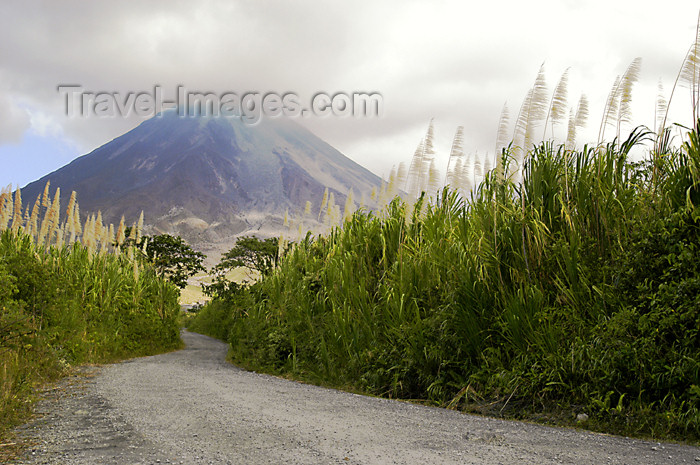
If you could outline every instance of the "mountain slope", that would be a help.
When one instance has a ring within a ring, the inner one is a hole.
[[[367,192],[382,182],[378,177],[345,156],[301,126],[289,120],[263,120],[255,126],[246,125],[237,118],[181,117],[170,111],[146,121],[134,129],[21,189],[26,202],[32,201],[42,192],[46,182],[51,180],[51,191],[60,186],[64,203],[72,190],[76,190],[82,212],[102,212],[105,222],[117,223],[123,214],[129,223],[135,221],[142,209],[153,232],[165,232],[181,235],[192,243],[218,241],[243,231],[259,228],[266,218],[279,218],[287,208],[291,212],[303,210],[306,201],[311,201],[317,213],[326,186],[340,204],[351,187],[356,193]]]

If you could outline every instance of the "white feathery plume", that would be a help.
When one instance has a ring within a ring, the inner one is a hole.
[[[663,121],[662,127],[665,127],[671,102],[673,101],[673,97],[677,86],[685,84],[690,87],[693,122],[698,121],[698,107],[700,96],[700,14],[699,12],[696,30],[695,42],[691,45],[684,59],[671,91]]]
[[[56,241],[55,243],[57,248],[59,248],[63,247],[64,243],[64,237],[65,233],[63,228],[57,228],[56,231]]]
[[[59,223],[60,215],[60,187],[56,189],[54,198],[51,204],[52,217],[52,221],[56,227]]]
[[[509,140],[509,135],[510,117],[509,110],[506,103],[504,104],[499,121],[496,140],[496,146],[495,148],[496,156],[499,160],[501,158],[502,150],[508,146]]]
[[[22,224],[22,208],[21,191],[19,187],[18,187],[15,192],[12,221],[12,231],[17,232],[21,228]]]
[[[547,112],[547,98],[548,94],[544,70],[544,64],[542,64],[532,89],[531,101],[528,106],[529,111],[526,131],[525,136],[525,145],[528,152],[534,143],[534,129],[545,120]]]
[[[398,182],[397,169],[393,165],[389,175],[388,183],[386,189],[386,194],[389,201],[394,198],[398,191]]]
[[[507,104],[504,104],[499,121],[495,147],[496,161],[496,174],[499,179],[503,179],[504,174],[503,159],[503,151],[507,146],[509,142],[509,134],[510,116]]]
[[[115,240],[115,231],[114,226],[111,222],[107,231],[105,239],[105,243],[110,245],[110,246],[114,244]]]
[[[12,199],[11,194],[8,190],[8,188],[3,188],[2,192],[0,192],[0,232],[6,229],[11,218],[12,214]]]
[[[510,178],[514,172],[518,170],[522,162],[524,155],[524,151],[529,147],[526,147],[526,132],[528,124],[529,104],[532,99],[532,89],[529,89],[519,111],[515,124],[512,140],[513,140],[513,145],[511,153],[512,158],[506,178]]]
[[[486,153],[485,154],[483,160],[484,160],[483,169],[483,173],[482,177],[484,178],[493,170],[495,163],[495,159],[490,154]]]
[[[567,138],[565,144],[566,150],[573,150],[576,138],[576,124],[575,126],[576,120],[574,110],[575,109],[571,108],[569,113],[569,117],[567,129]]]
[[[51,203],[49,198],[48,205],[48,209],[45,209],[43,217],[41,221],[41,224],[37,238],[37,245],[41,247],[44,243],[44,241],[49,232],[50,215],[50,211]],[[43,204],[43,198],[42,200],[42,206]]]
[[[72,191],[68,204],[66,211],[66,224],[68,228],[67,231],[71,233],[75,233],[75,219],[74,217],[75,213],[76,195],[77,195],[75,191]]]
[[[447,169],[446,170],[445,185],[452,184],[454,183],[454,165],[458,160],[464,156],[463,146],[464,132],[464,126],[458,126],[453,141],[448,161]]]
[[[386,205],[387,201],[387,184],[386,180],[382,177],[381,182],[381,184],[377,199],[377,203],[380,209],[382,208]]]
[[[601,122],[601,126],[599,130],[598,143],[602,143],[604,138],[605,128],[608,124],[616,125],[616,120],[618,112],[619,102],[619,97],[621,78],[618,74],[615,79],[613,86],[606,101],[603,118]]]
[[[398,166],[396,177],[397,186],[399,190],[403,187],[405,187],[406,179],[407,181],[408,171],[405,162],[401,161]],[[364,206],[364,203],[360,206]]]
[[[329,195],[328,187],[326,187],[323,195],[320,208],[318,218],[317,218],[320,222],[321,215],[327,207],[328,203]]]
[[[568,80],[569,68],[567,68],[562,75],[557,85],[554,90],[549,107],[548,113],[545,122],[545,127],[543,135],[543,139],[546,138],[547,124],[551,118],[552,136],[554,138],[554,125],[562,122],[566,116],[567,112],[568,98]]]
[[[468,196],[473,189],[474,185],[475,159],[475,154],[471,154],[466,157],[465,162],[462,167],[462,175],[465,195]]]
[[[420,167],[421,170],[420,175],[420,186],[419,193],[426,190],[430,183],[430,168],[431,164],[435,158],[434,139],[434,120],[431,118],[425,138],[425,146],[423,156],[423,162]]]
[[[431,118],[426,134],[425,139],[425,143],[424,156],[429,160],[433,158],[435,154],[434,145],[434,120],[435,119]]]
[[[567,140],[565,146],[567,149],[571,150],[575,149],[576,137],[579,129],[584,128],[586,125],[589,113],[589,109],[587,97],[581,94],[575,115],[572,108],[570,116],[567,134]]]
[[[460,157],[456,161],[451,173],[450,180],[449,184],[455,189],[461,192],[464,192],[464,178],[463,174],[464,158]]]
[[[39,220],[41,205],[41,194],[39,194],[36,199],[30,216],[28,227],[31,237],[32,235],[36,241],[38,239],[39,231]],[[0,204],[2,203],[2,199],[0,196]]]
[[[59,230],[61,229],[59,220],[60,216],[60,201],[55,198],[50,211],[51,219],[49,225],[49,229],[48,236],[47,245],[51,245],[51,239],[55,237],[57,238]]]
[[[122,215],[120,222],[117,229],[115,240],[116,244],[118,247],[122,245],[126,239],[125,234],[126,229],[124,216]]]
[[[141,211],[136,228],[136,235],[135,242],[138,244],[140,241],[143,233],[144,221],[144,213],[145,212]]]
[[[627,69],[621,80],[620,86],[619,105],[617,121],[617,137],[620,138],[621,123],[630,123],[632,115],[631,109],[632,95],[632,89],[634,85],[638,80],[640,75],[642,59],[637,56],[632,62]]]
[[[528,92],[522,105],[516,121],[513,139],[514,142],[513,155],[516,164],[509,170],[508,177],[521,169],[526,155],[530,151],[534,141],[533,136],[535,128],[542,123],[546,116],[547,110],[547,90],[546,81],[544,75],[544,63],[540,68],[534,85]]]
[[[79,203],[76,201],[74,208],[74,212],[73,216],[74,220],[74,224],[75,234],[79,236],[82,232],[82,227],[80,221],[80,214]]]
[[[333,226],[333,218],[332,218],[335,207],[335,200],[334,193],[330,192],[327,204],[326,216],[326,220],[329,226]]]
[[[98,213],[93,225],[94,230],[93,233],[93,237],[97,246],[97,243],[102,241],[103,235],[103,229],[104,229],[101,210],[98,210]]]
[[[92,253],[94,250],[94,218],[92,214],[86,218],[83,228],[82,244]]]
[[[700,15],[699,13],[696,31],[696,37],[687,54],[680,72],[680,82],[686,84],[690,87],[692,109],[693,121],[697,121],[698,115],[698,102],[700,98]]]
[[[473,172],[474,178],[473,185],[472,189],[475,190],[480,184],[483,179],[484,175],[484,156],[477,151],[474,154],[474,165]]]
[[[575,125],[578,130],[586,126],[589,114],[589,106],[588,99],[584,93],[580,98],[576,114],[576,121]]]
[[[663,125],[668,106],[668,102],[664,96],[664,90],[663,85],[661,79],[659,79],[657,87],[657,96],[655,110],[655,128],[659,136],[663,134],[664,129]]]
[[[427,193],[432,196],[437,196],[440,186],[440,174],[437,168],[435,163],[435,159],[431,159],[429,167],[428,172]]]
[[[43,193],[41,206],[48,209],[50,206],[50,179],[45,185]]]
[[[25,231],[29,237],[32,234],[30,228],[31,206],[27,203],[25,210],[22,221],[24,226]]]
[[[353,196],[353,192],[352,187],[348,193],[346,199],[343,216],[343,221],[349,220],[352,216],[356,208],[354,203]]]
[[[423,165],[423,161],[425,150],[425,144],[424,140],[421,140],[418,145],[414,153],[408,172],[405,190],[411,198],[417,198],[419,193],[420,185],[421,166]]]
[[[340,224],[341,219],[340,206],[335,204],[332,213],[332,218],[331,218],[333,227],[334,226],[339,226]]]

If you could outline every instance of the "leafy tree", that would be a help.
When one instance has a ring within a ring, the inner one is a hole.
[[[206,256],[200,252],[195,251],[179,236],[175,237],[167,234],[162,234],[155,236],[145,236],[142,241],[147,241],[146,252],[147,257],[155,267],[158,275],[167,279],[180,288],[186,287],[187,278],[193,275],[199,271],[206,271],[202,264]]]
[[[206,295],[226,300],[231,300],[247,287],[242,284],[229,281],[226,277],[226,273],[238,267],[244,267],[257,272],[262,276],[267,276],[277,265],[279,257],[278,238],[259,239],[253,236],[244,236],[238,239],[234,247],[224,254],[220,262],[213,270],[215,276],[212,284],[203,286],[203,291]]]
[[[202,292],[209,297],[228,301],[232,301],[237,296],[247,289],[246,285],[231,281],[226,278],[224,273],[219,272],[214,277],[212,284],[202,284]]]
[[[221,261],[215,268],[215,270],[224,272],[239,267],[245,267],[258,272],[263,276],[268,275],[276,266],[279,258],[278,254],[279,250],[277,238],[270,238],[262,240],[252,236],[243,236],[237,240],[236,245],[222,257]]]

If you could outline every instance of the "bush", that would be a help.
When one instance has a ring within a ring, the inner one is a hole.
[[[36,385],[59,376],[74,364],[98,363],[126,357],[156,353],[177,347],[181,344],[176,318],[179,310],[177,288],[156,276],[154,270],[137,264],[120,254],[93,254],[80,244],[48,249],[36,247],[28,236],[6,230],[0,234],[0,363],[3,374],[0,385],[0,433],[21,419],[29,410],[32,390]]]
[[[699,183],[696,166],[700,166],[696,130],[682,150],[660,155],[663,164],[645,166],[626,162],[630,148],[645,137],[643,130],[634,131],[627,142],[573,153],[544,144],[530,152],[522,184],[516,185],[491,173],[470,202],[447,189],[429,206],[422,197],[413,207],[397,198],[381,213],[358,212],[332,233],[294,245],[275,271],[231,301],[216,299],[197,317],[207,328],[227,328],[215,334],[230,341],[233,360],[246,366],[391,397],[423,399],[434,404],[493,414],[574,424],[577,412],[589,414],[587,427],[610,432],[687,440],[700,440],[700,339],[699,211],[695,206]]]

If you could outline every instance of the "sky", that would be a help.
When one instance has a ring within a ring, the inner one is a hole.
[[[358,163],[384,177],[401,161],[408,163],[433,119],[439,168],[446,161],[457,126],[464,126],[464,151],[493,154],[500,115],[505,103],[514,117],[542,65],[551,91],[565,70],[569,69],[568,101],[573,107],[583,93],[591,103],[588,126],[578,138],[580,142],[596,141],[606,99],[616,79],[637,56],[642,58],[641,75],[632,92],[633,125],[654,126],[656,98],[660,80],[667,100],[687,50],[694,43],[700,7],[696,0],[671,0],[662,3],[620,0],[442,1],[281,1],[165,0],[145,2],[3,0],[0,13],[0,186],[23,186],[139,125],[147,116],[109,117],[66,115],[65,95],[58,91],[58,85],[78,85],[87,92],[148,92],[158,85],[169,98],[180,85],[190,91],[243,94],[249,92],[295,93],[303,103],[319,92],[376,92],[382,95],[382,111],[378,117],[321,116],[299,117],[297,121]],[[673,122],[691,125],[691,106],[687,89],[677,89],[669,111]]]

